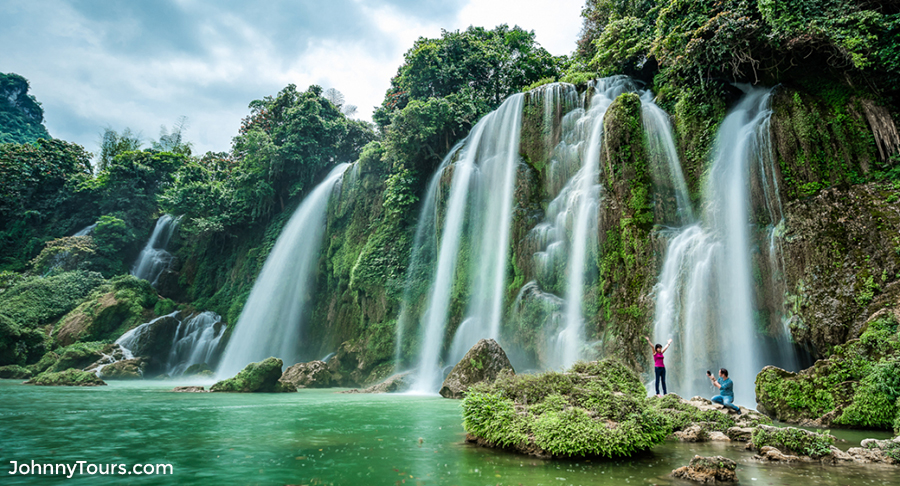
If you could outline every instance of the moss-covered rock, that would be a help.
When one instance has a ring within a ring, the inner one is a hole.
[[[480,339],[454,367],[443,383],[439,393],[445,398],[462,398],[467,390],[476,383],[491,382],[503,371],[507,371],[511,374],[516,374],[506,354],[497,342],[492,339]]]
[[[653,301],[650,297],[658,272],[658,256],[654,252],[651,234],[654,222],[652,173],[643,129],[640,97],[635,93],[623,93],[609,106],[603,121],[602,172],[601,183],[604,189],[604,201],[599,210],[599,248],[595,255],[599,274],[597,287],[586,298],[589,306],[591,300],[595,301],[592,315],[597,337],[603,342],[604,355],[618,357],[634,367],[641,354],[643,332],[653,319]]]
[[[94,374],[89,372],[84,371],[77,369],[71,368],[63,371],[53,372],[44,372],[25,382],[25,384],[30,384],[44,386],[106,386],[105,382]]]
[[[680,479],[703,483],[737,482],[736,469],[736,463],[732,460],[722,456],[706,457],[695,455],[691,460],[689,466],[684,466],[673,471],[673,476]]]
[[[859,338],[833,348],[835,352],[827,359],[817,361],[813,366],[798,373],[793,373],[771,366],[764,368],[756,377],[756,394],[760,410],[778,420],[823,427],[837,425],[891,429],[900,414],[897,404],[900,394],[900,336],[894,316],[881,313],[869,322]]]
[[[754,448],[761,449],[766,446],[775,447],[781,450],[786,450],[816,459],[832,454],[831,447],[835,441],[835,437],[828,434],[822,434],[792,427],[779,427],[759,425],[753,433],[751,443]]]
[[[282,375],[282,369],[283,363],[281,359],[270,357],[263,361],[249,364],[233,378],[217,382],[210,388],[210,392],[296,392],[296,387],[289,383],[284,383],[279,381]]]
[[[143,372],[145,365],[143,360],[138,358],[134,359],[117,361],[113,363],[104,366],[98,371],[100,378],[106,380],[138,380],[143,379]]]
[[[5,366],[0,366],[0,379],[28,379],[33,376],[32,372],[28,369],[17,365],[9,365]]]
[[[100,342],[84,342],[70,345],[56,351],[58,358],[56,362],[48,369],[53,372],[63,371],[72,368],[79,369],[83,369],[99,360],[112,351],[113,345]]]
[[[61,345],[66,346],[78,341],[117,338],[130,329],[155,317],[153,309],[159,299],[155,291],[147,281],[127,275],[110,280],[108,284],[101,286],[89,299],[63,318],[57,326],[56,341]]]
[[[836,346],[860,337],[874,314],[886,307],[896,308],[900,298],[900,251],[900,207],[895,203],[900,194],[900,185],[871,183],[844,187],[836,187],[819,191],[812,197],[791,202],[785,206],[785,231],[782,246],[785,266],[784,277],[788,296],[783,296],[794,340],[812,351],[815,357],[828,357]]]
[[[491,447],[507,448],[522,453],[555,457],[591,456],[610,457],[627,457],[661,443],[671,430],[665,417],[650,405],[644,388],[635,372],[615,360],[608,359],[597,362],[576,364],[567,373],[549,372],[539,375],[514,375],[504,372],[492,384],[482,383],[470,388],[463,400],[464,427],[469,436],[467,440]]]

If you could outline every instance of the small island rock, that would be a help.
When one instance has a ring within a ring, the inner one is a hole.
[[[279,381],[282,375],[283,360],[272,357],[257,363],[251,363],[234,377],[216,383],[210,388],[210,392],[295,392],[297,387],[289,383],[284,383]]]
[[[476,383],[487,382],[493,382],[502,370],[514,371],[505,352],[494,339],[482,339],[475,344],[452,370],[443,383],[439,393],[442,397],[459,399],[463,397],[467,389]]]

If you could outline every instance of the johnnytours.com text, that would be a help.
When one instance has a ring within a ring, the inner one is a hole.
[[[37,463],[33,460],[27,463],[16,461],[10,461],[11,469],[7,474],[30,475],[64,475],[67,479],[77,475],[173,475],[173,466],[169,464],[137,464],[130,467],[125,464],[96,464],[85,461],[78,461],[69,464],[61,463],[57,464],[45,463]]]

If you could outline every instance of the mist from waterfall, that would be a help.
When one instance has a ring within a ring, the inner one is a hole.
[[[754,381],[768,352],[758,330],[752,257],[754,223],[751,186],[761,186],[766,216],[769,221],[770,262],[780,261],[775,232],[782,218],[773,161],[769,122],[771,116],[769,90],[748,87],[745,96],[723,121],[717,135],[715,158],[705,184],[702,215],[699,221],[687,221],[682,228],[670,231],[670,238],[656,292],[654,334],[658,343],[672,337],[674,343],[666,358],[669,389],[685,396],[708,395],[714,392],[705,376],[705,371],[726,368],[734,382],[737,403],[751,404],[754,399]]]
[[[298,363],[301,333],[307,318],[307,304],[313,292],[313,282],[320,249],[324,236],[326,212],[333,188],[338,184],[349,164],[337,165],[320,184],[302,201],[281,232],[252,288],[217,369],[217,376],[221,378],[232,377],[250,363],[260,361],[272,356],[282,359],[287,366]]]
[[[158,219],[151,235],[138,257],[132,269],[131,274],[136,277],[148,281],[155,286],[159,277],[171,262],[172,256],[166,249],[171,238],[181,218],[165,214]]]

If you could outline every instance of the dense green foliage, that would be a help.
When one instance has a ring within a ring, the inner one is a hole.
[[[643,386],[635,373],[617,361],[608,359],[600,362],[577,363],[567,373],[549,372],[539,375],[514,375],[503,372],[493,384],[480,384],[470,388],[463,400],[463,424],[467,432],[497,446],[561,457],[584,456],[627,457],[661,443],[671,430],[665,417],[649,405]]]
[[[752,435],[752,446],[758,449],[767,446],[774,447],[814,458],[819,458],[831,453],[831,447],[836,439],[828,433],[817,433],[792,427],[772,427],[762,426],[755,429]]]
[[[394,78],[382,104],[372,116],[385,136],[387,153],[395,169],[405,169],[420,182],[435,169],[438,163],[481,117],[499,106],[505,98],[540,80],[557,77],[563,60],[554,57],[536,43],[534,33],[518,28],[501,25],[492,30],[472,26],[464,31],[444,31],[439,39],[420,38],[405,55],[403,64]]]
[[[23,144],[35,142],[39,139],[51,139],[43,123],[43,109],[34,96],[27,93],[30,87],[28,82],[24,77],[12,73],[6,74],[0,73],[0,144],[11,143]]]

